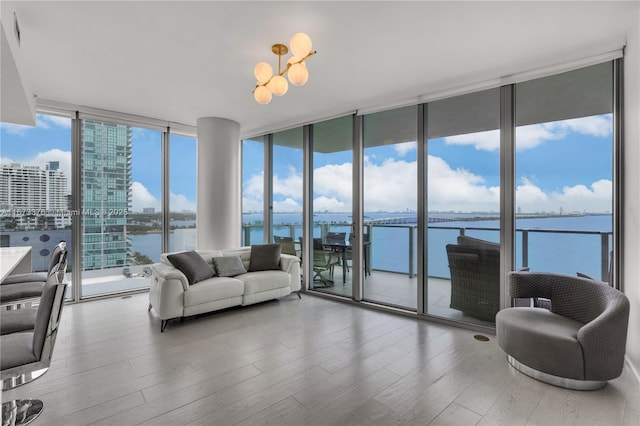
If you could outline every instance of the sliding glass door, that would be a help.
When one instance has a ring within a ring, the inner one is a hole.
[[[311,241],[303,247],[309,247],[312,262],[308,287],[320,291],[350,297],[352,296],[352,266],[350,243],[352,216],[353,116],[346,116],[312,125],[312,144],[313,148],[312,165],[312,207],[313,221]]]
[[[427,277],[424,281],[425,289],[425,313],[454,320],[482,324],[492,324],[500,307],[500,121],[500,105],[499,88],[432,102],[425,106],[425,116],[427,140],[427,243]]]
[[[364,167],[363,192],[365,239],[365,249],[363,253],[366,263],[363,295],[365,300],[417,310],[417,205],[418,201],[417,184],[418,180],[417,165],[417,106],[402,108],[363,116]]]

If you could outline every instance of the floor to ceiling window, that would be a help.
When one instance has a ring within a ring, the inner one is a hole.
[[[308,287],[325,292],[351,297],[352,293],[352,275],[350,271],[352,265],[349,251],[352,216],[353,116],[346,116],[318,123],[313,125],[312,140],[313,152],[312,161],[313,165],[312,182],[312,212],[313,216],[312,239],[306,247],[310,247],[312,262]]]
[[[148,287],[150,272],[149,265],[159,260],[162,249],[161,226],[161,132],[122,124],[95,120],[81,120],[82,182],[81,200],[82,218],[82,295],[87,296]]]
[[[264,171],[265,136],[261,136],[242,140],[242,235],[241,237],[242,245],[261,244],[264,242]]]
[[[521,83],[515,86],[516,100],[516,264],[537,271],[547,271],[572,275],[579,273],[609,282],[610,262],[612,252],[613,134],[613,64],[608,62],[581,69]]]
[[[77,217],[70,208],[72,168],[71,163],[71,118],[37,114],[35,127],[4,123],[0,123],[0,137],[2,141],[0,161],[0,247],[31,246],[31,266],[34,271],[46,271],[54,248],[62,240],[66,241],[68,249],[68,271],[73,270],[73,249],[71,231],[71,221]],[[71,274],[67,273],[69,285],[67,296],[71,296]]]
[[[411,106],[367,115],[363,119],[364,166],[363,193],[365,240],[364,255],[366,260],[363,299],[377,302],[417,310],[417,204],[418,200],[417,147],[417,106]]]
[[[197,159],[196,155],[197,145],[195,138],[171,134],[169,154],[169,198],[170,228],[169,251],[177,251],[192,250],[196,248],[196,185],[197,181],[196,170]]]
[[[292,129],[272,134],[272,178],[272,215],[271,220],[273,237],[275,242],[280,242],[283,246],[283,250],[289,254],[301,255],[300,240],[303,230],[303,129],[299,127]]]
[[[428,277],[425,281],[425,312],[439,317],[480,324],[492,323],[500,306],[500,119],[500,92],[498,88],[428,103],[425,108],[428,159],[427,164],[427,256],[426,268]]]

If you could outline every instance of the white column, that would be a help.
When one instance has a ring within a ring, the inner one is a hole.
[[[241,151],[240,126],[237,122],[223,118],[209,117],[205,117],[197,119],[197,249],[218,249],[239,247],[241,243],[241,227],[242,223],[241,204]]]

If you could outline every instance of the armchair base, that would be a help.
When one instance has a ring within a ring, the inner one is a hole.
[[[520,372],[532,378],[545,383],[568,389],[584,391],[587,390],[597,390],[602,388],[607,385],[607,381],[576,380],[576,379],[565,378],[541,372],[523,364],[510,355],[507,355],[507,359],[510,365]]]
[[[43,409],[43,401],[36,399],[21,399],[8,401],[2,403],[2,424],[4,425],[23,426],[29,424],[39,416]]]

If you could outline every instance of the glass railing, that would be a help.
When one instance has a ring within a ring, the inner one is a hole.
[[[546,271],[574,275],[579,272],[604,281],[608,280],[612,232],[608,231],[595,231],[517,228],[515,241],[516,269],[526,267],[533,271]],[[370,235],[371,247],[371,270],[405,274],[414,277],[417,273],[417,224],[367,224],[365,232]],[[498,243],[499,239],[499,228],[444,226],[428,226],[428,236],[429,244],[427,248],[428,268],[428,277],[450,279],[446,248],[446,244],[455,244],[459,234]],[[323,223],[314,225],[313,232],[314,238],[322,238],[329,232],[350,232],[350,223]],[[246,245],[263,243],[263,225],[243,225],[243,242]],[[274,235],[292,237],[297,241],[302,234],[302,224],[282,224],[274,226]]]

